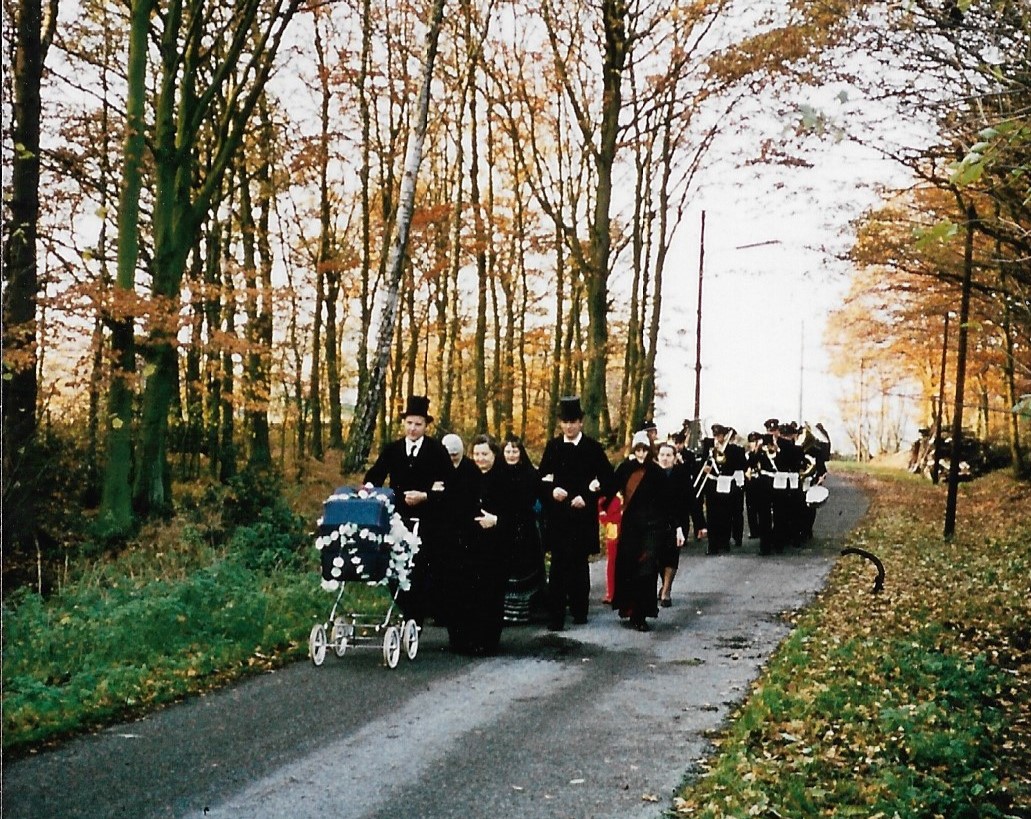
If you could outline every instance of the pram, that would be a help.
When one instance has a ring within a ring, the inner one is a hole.
[[[323,515],[318,522],[315,544],[321,555],[322,587],[337,594],[328,619],[313,626],[309,638],[309,654],[315,666],[321,666],[329,648],[340,658],[348,648],[381,647],[384,664],[391,669],[397,666],[402,649],[410,660],[416,659],[420,628],[415,620],[405,618],[397,604],[397,592],[409,589],[409,579],[415,555],[419,548],[418,521],[411,532],[394,509],[394,494],[390,488],[362,487],[338,487],[323,505]],[[390,594],[389,606],[384,616],[345,612],[348,601],[344,597],[348,581],[382,588]]]

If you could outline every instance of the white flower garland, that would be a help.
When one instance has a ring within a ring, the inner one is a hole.
[[[406,527],[401,517],[395,510],[391,497],[379,492],[369,483],[353,491],[336,492],[325,501],[344,501],[352,499],[375,499],[385,505],[390,521],[390,530],[386,533],[380,533],[351,522],[341,524],[335,529],[316,538],[315,545],[320,552],[327,546],[340,540],[341,555],[334,558],[330,572],[332,579],[321,580],[322,589],[335,592],[340,587],[346,555],[354,566],[354,573],[363,578],[369,586],[386,585],[395,580],[399,588],[408,591],[411,584],[410,576],[415,556],[419,550],[421,539]],[[384,543],[390,546],[389,562],[384,577],[380,579],[370,579],[359,552],[364,547],[377,547]],[[320,528],[323,524],[323,517],[317,521]]]

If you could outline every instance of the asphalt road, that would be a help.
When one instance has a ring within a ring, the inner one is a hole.
[[[701,543],[685,546],[670,609],[664,609],[650,634],[626,629],[602,603],[604,563],[594,563],[591,621],[554,635],[535,625],[506,628],[498,656],[476,660],[450,654],[442,628],[425,629],[417,658],[390,670],[381,665],[379,650],[369,648],[329,657],[321,668],[302,662],[3,766],[2,814],[5,819],[83,817],[384,818],[388,817],[525,819],[529,817],[656,819],[670,804],[674,790],[711,749],[705,733],[719,727],[789,629],[780,613],[805,605],[823,585],[840,549],[840,538],[862,517],[867,505],[858,489],[832,475],[830,499],[818,514],[814,544],[782,556],[759,557],[755,540],[726,555],[705,557]]]

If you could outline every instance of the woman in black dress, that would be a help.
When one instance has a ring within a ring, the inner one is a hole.
[[[632,443],[632,456],[621,463],[616,469],[616,484],[623,497],[622,521],[616,563],[616,583],[612,606],[639,631],[650,630],[645,618],[658,616],[657,594],[658,556],[672,544],[676,549],[677,526],[669,477],[653,460],[650,442],[645,433],[636,433]]]
[[[511,517],[505,522],[503,535],[508,540],[510,560],[504,602],[504,622],[512,624],[529,624],[535,605],[544,603],[545,577],[544,558],[537,513],[539,475],[519,438],[511,435],[504,442],[501,459],[494,468],[498,472],[499,488]]]
[[[452,649],[469,654],[490,654],[497,650],[502,628],[505,585],[510,561],[507,528],[512,517],[501,487],[496,462],[500,451],[490,436],[478,435],[472,441],[472,459],[479,472],[479,478],[457,508],[455,524],[461,533],[460,556],[451,585],[454,592],[452,615],[448,622],[449,643]]]
[[[675,525],[674,538],[667,538],[660,543],[657,559],[661,580],[659,603],[662,607],[672,607],[671,588],[679,566],[680,551],[685,541],[685,532],[689,531],[695,506],[695,491],[693,487],[693,476],[685,465],[676,463],[676,449],[672,443],[661,443],[657,449],[656,460],[670,483],[670,513]],[[699,527],[695,517],[695,528],[704,528],[704,523]]]

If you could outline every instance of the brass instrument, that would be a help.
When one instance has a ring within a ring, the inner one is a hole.
[[[817,468],[819,456],[826,460],[830,455],[830,440],[821,423],[816,425],[816,432],[809,423],[805,421],[802,431],[802,437],[798,444],[805,457],[805,463],[800,471],[800,477],[804,479],[812,477]]]
[[[696,500],[700,497],[705,487],[708,478],[714,476],[718,477],[720,474],[720,464],[715,453],[715,447],[713,447],[699,471],[698,475],[695,480],[694,486],[696,490]],[[726,457],[724,452],[722,461],[725,463]],[[706,473],[705,468],[709,467],[710,471]]]

